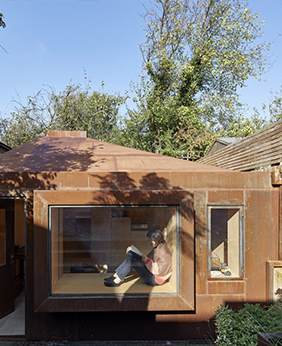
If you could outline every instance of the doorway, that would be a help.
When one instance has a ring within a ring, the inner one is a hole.
[[[21,336],[25,335],[25,247],[25,231],[26,227],[25,212],[25,200],[18,198],[0,198],[0,273],[1,277],[0,288],[0,336]]]

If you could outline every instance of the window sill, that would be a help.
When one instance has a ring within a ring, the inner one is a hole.
[[[179,311],[177,310],[186,311],[194,311],[193,305],[188,303],[180,294],[175,294],[163,293],[161,294],[145,294],[141,295],[137,294],[135,296],[131,295],[108,295],[93,297],[95,296],[86,296],[82,295],[78,296],[51,296],[41,303],[41,305],[34,312],[78,312],[119,311]]]
[[[52,292],[52,295],[89,295],[93,294],[97,295],[116,294],[122,295],[126,294],[154,294],[165,293],[167,294],[172,293],[176,294],[176,286],[169,282],[159,286],[149,286],[144,283],[139,277],[132,275],[127,277],[120,287],[108,287],[104,285],[104,278],[112,275],[108,273],[106,274],[63,274],[62,276],[55,286]]]

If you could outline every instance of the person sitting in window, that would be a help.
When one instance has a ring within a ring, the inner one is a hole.
[[[162,232],[158,228],[154,228],[148,231],[147,236],[149,242],[153,249],[147,256],[143,255],[139,258],[134,256],[135,255],[128,251],[126,259],[116,268],[114,275],[104,279],[104,285],[111,287],[115,287],[120,286],[124,279],[133,268],[147,285],[154,286],[161,285],[169,279],[172,273],[172,255],[165,242]]]

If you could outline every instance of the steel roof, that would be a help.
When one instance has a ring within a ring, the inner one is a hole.
[[[204,172],[208,171],[213,172],[231,172],[229,170],[189,161],[174,158],[125,147],[104,142],[89,138],[84,131],[54,131],[47,133],[47,136],[37,138],[26,143],[17,148],[2,154],[0,158],[0,172],[107,172],[171,172],[175,171],[180,172]]]

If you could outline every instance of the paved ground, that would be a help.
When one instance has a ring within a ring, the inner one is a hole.
[[[10,341],[0,340],[0,346],[197,346],[195,345],[209,346],[213,345],[212,341],[208,340],[197,340],[169,341],[110,341],[81,342],[77,341],[60,341],[62,342],[56,341]]]

